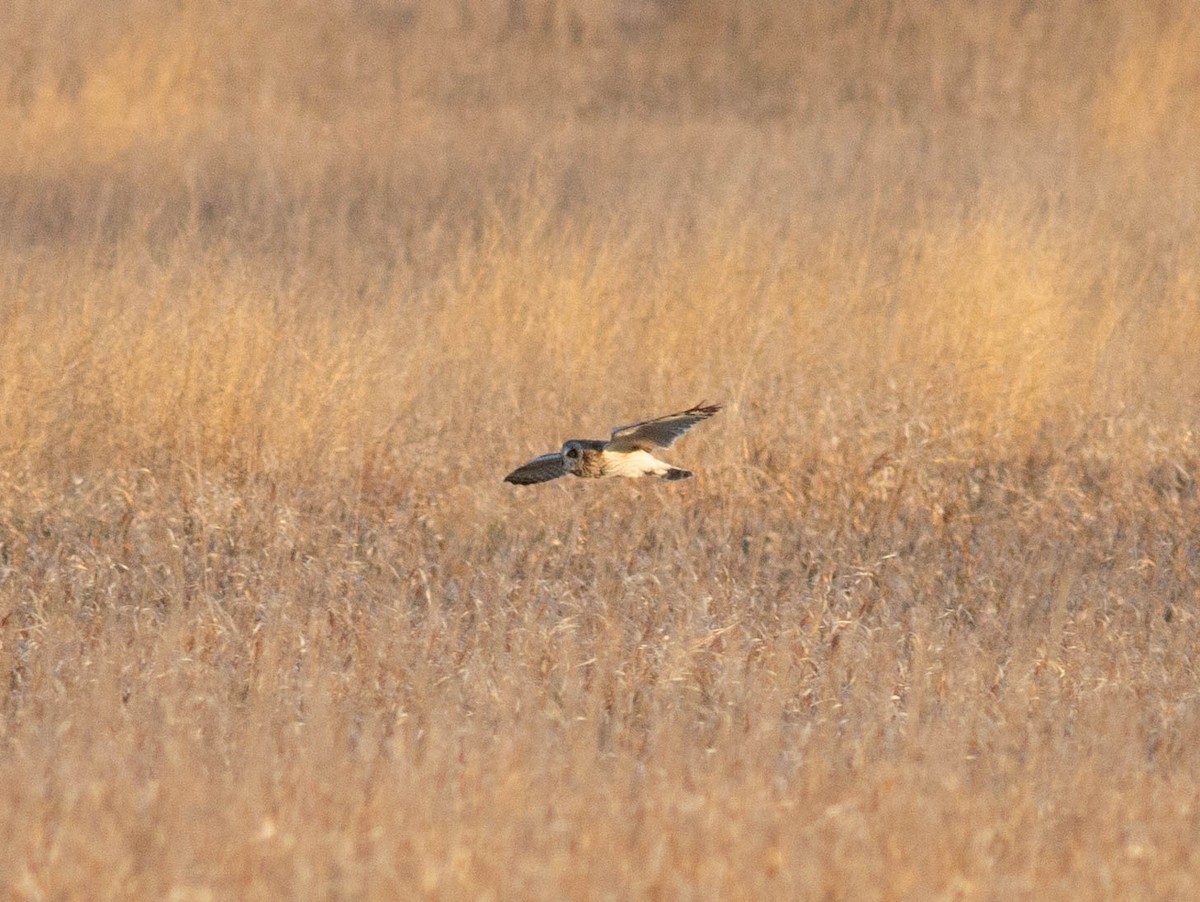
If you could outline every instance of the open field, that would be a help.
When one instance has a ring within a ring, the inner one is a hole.
[[[1188,2],[787,2],[783,0],[510,0],[179,3],[162,0],[14,0],[0,7],[0,887],[14,898],[439,898],[1164,899],[1200,897],[1200,672],[1200,9]],[[728,406],[666,455],[698,476],[680,483],[566,480],[520,490],[500,479],[533,454],[706,398]]]

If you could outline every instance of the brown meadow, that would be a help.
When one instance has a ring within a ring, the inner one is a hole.
[[[706,0],[463,0],[443,5],[365,0],[232,4],[15,0],[0,9],[0,829],[0,882],[14,898],[1189,898],[1200,894],[1200,447],[1200,16],[1189,2],[710,2]],[[521,491],[499,480],[530,455],[707,398],[728,406],[669,454],[698,477],[683,483],[566,480]]]

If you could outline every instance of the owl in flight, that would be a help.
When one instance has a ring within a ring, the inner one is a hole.
[[[656,476],[666,480],[686,479],[695,475],[690,471],[673,467],[653,456],[652,451],[669,447],[695,424],[712,416],[722,409],[720,404],[705,406],[703,402],[687,410],[614,429],[609,440],[571,440],[566,442],[560,451],[540,456],[519,467],[504,478],[506,482],[523,485],[545,482],[569,474],[588,478]]]

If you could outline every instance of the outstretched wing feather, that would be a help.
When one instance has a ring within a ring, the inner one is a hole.
[[[697,423],[712,416],[721,410],[721,404],[706,405],[702,402],[687,410],[618,428],[612,431],[609,449],[614,451],[649,450],[669,447]]]
[[[568,471],[561,453],[555,452],[548,454],[542,455],[526,463],[506,476],[504,481],[519,485],[526,485],[544,482],[566,475]]]

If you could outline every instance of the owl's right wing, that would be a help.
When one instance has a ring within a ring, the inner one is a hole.
[[[560,452],[555,452],[548,454],[542,455],[528,462],[516,469],[505,477],[504,481],[519,485],[534,484],[552,480],[563,476],[568,473],[564,458]]]
[[[613,430],[607,448],[614,451],[652,450],[669,447],[696,424],[718,413],[722,408],[721,404],[707,405],[703,402],[687,410],[618,428]]]

